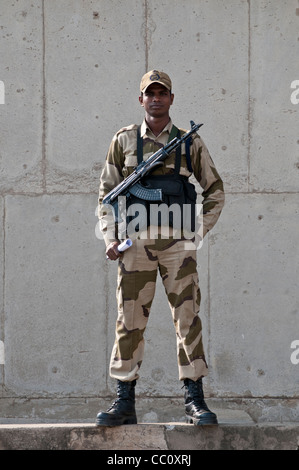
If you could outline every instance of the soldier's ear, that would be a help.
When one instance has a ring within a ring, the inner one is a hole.
[[[139,102],[142,107],[144,106],[143,103],[143,93],[141,93],[141,95],[139,97]]]

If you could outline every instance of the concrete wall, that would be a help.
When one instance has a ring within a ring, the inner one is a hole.
[[[204,324],[204,339],[210,372],[205,391],[217,407],[242,407],[257,420],[298,420],[299,368],[298,227],[299,183],[298,88],[299,4],[298,0],[93,0],[2,0],[0,7],[0,140],[0,270],[0,421],[93,420],[99,404],[107,404],[114,392],[114,382],[109,378],[108,363],[113,340],[116,314],[115,289],[116,264],[105,260],[103,242],[95,237],[97,195],[100,173],[112,135],[122,126],[141,121],[143,114],[138,102],[139,81],[143,73],[152,68],[164,69],[172,78],[175,97],[171,118],[179,125],[188,128],[190,119],[204,123],[201,133],[225,182],[227,202],[221,218],[198,253],[202,298],[201,316]],[[178,381],[174,329],[163,289],[159,283],[146,335],[146,353],[137,390],[141,420],[181,419],[181,385]]]

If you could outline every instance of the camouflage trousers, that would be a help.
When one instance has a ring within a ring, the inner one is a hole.
[[[202,328],[201,321],[198,315],[200,304],[200,290],[198,284],[198,279],[196,257],[196,249],[186,250],[185,240],[167,239],[157,239],[134,240],[132,247],[124,253],[119,260],[117,289],[118,317],[116,323],[116,334],[110,362],[110,376],[123,381],[131,381],[139,378],[138,372],[144,356],[144,332],[148,321],[151,305],[154,297],[157,274],[159,270],[167,296],[176,332],[179,376],[180,381],[186,378],[194,380],[207,375],[207,365],[205,359],[202,340]]]

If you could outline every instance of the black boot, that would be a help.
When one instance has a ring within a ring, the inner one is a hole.
[[[117,398],[112,405],[106,412],[102,412],[98,413],[96,420],[96,425],[101,426],[117,426],[125,424],[137,424],[137,420],[135,408],[135,390],[136,380],[129,382],[124,382],[117,380]]]
[[[202,379],[198,379],[196,382],[190,379],[184,379],[185,391],[185,409],[186,415],[188,422],[197,425],[214,425],[218,424],[217,417],[214,413],[210,411],[205,402],[204,397],[202,386]]]

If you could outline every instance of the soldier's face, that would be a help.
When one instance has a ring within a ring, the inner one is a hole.
[[[140,103],[144,108],[146,113],[152,117],[161,117],[165,116],[169,114],[169,109],[173,102],[174,96],[172,93],[163,86],[157,83],[152,83],[146,90],[139,98]]]

